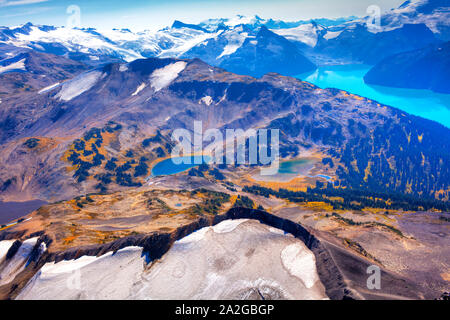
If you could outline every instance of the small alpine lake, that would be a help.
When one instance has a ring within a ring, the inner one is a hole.
[[[332,178],[322,174],[311,176],[309,174],[317,160],[312,158],[302,158],[300,159],[290,160],[281,162],[277,173],[273,175],[262,175],[258,173],[251,177],[257,181],[272,182],[288,182],[298,177],[323,178],[329,182]]]
[[[171,157],[163,160],[159,162],[154,165],[151,171],[151,176],[160,176],[177,174],[198,166],[202,164],[206,164],[212,159],[208,156],[197,155],[195,156]]]

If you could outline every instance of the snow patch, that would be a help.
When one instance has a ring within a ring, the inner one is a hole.
[[[271,227],[268,228],[270,232],[275,234],[282,235],[283,235],[284,237],[285,233],[283,230]]]
[[[329,31],[325,34],[324,39],[328,40],[336,38],[342,33],[342,31],[338,31],[332,32],[333,31]]]
[[[203,103],[208,106],[210,106],[212,104],[213,100],[211,96],[206,96],[202,98],[201,98],[199,102],[199,103]]]
[[[26,59],[26,58],[23,59],[14,63],[12,63],[6,66],[0,66],[0,74],[5,73],[11,71],[16,71],[21,70],[26,71],[25,63]]]
[[[119,67],[119,71],[122,72],[124,72],[128,70],[128,65],[126,64],[121,64]]]
[[[134,96],[135,96],[140,92],[146,87],[146,84],[145,83],[141,83],[137,88],[133,94],[131,95]]]
[[[177,241],[176,242],[176,243],[181,244],[187,244],[200,241],[201,240],[205,237],[205,234],[212,228],[210,227],[207,227],[200,229],[181,239]]]
[[[271,31],[292,41],[296,41],[304,43],[311,47],[315,47],[317,43],[318,37],[316,28],[311,24],[305,24],[294,28],[282,29],[272,29]]]
[[[59,100],[69,101],[87,91],[93,87],[102,76],[102,72],[96,71],[90,71],[92,72],[85,73],[69,81],[64,83],[60,92],[55,97],[61,99]]]
[[[9,250],[14,242],[16,241],[14,240],[3,240],[5,241],[0,241],[0,264],[6,257],[6,255]]]
[[[307,289],[312,288],[318,279],[314,254],[307,249],[305,246],[298,243],[297,243],[286,246],[281,253],[281,258],[283,266],[287,269],[290,274],[300,279],[304,284]]]
[[[183,61],[181,61],[174,63],[170,64],[162,68],[156,70],[150,75],[151,86],[156,92],[168,86],[171,82],[177,78],[179,73],[185,69],[187,63]]]
[[[212,227],[213,231],[216,233],[228,233],[233,231],[236,227],[245,222],[249,220],[247,219],[238,219],[236,220],[226,220]]]
[[[58,83],[53,84],[42,89],[37,93],[40,94],[41,94],[49,91],[59,86],[60,84],[60,82],[56,82]]]

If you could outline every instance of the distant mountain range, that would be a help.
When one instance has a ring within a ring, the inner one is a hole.
[[[26,47],[42,52],[65,56],[71,59],[95,66],[113,62],[127,62],[140,58],[156,57],[191,58],[199,58],[215,66],[222,67],[234,72],[258,77],[270,71],[288,75],[294,75],[313,70],[316,64],[344,62],[375,64],[390,55],[406,51],[418,49],[450,39],[450,14],[447,1],[429,1],[422,0],[407,3],[382,15],[381,29],[375,30],[367,27],[365,18],[318,19],[307,21],[288,22],[262,19],[257,16],[251,17],[237,16],[231,19],[211,19],[196,25],[175,21],[172,26],[155,32],[151,31],[133,32],[127,29],[103,31],[90,28],[68,30],[64,27],[42,26],[35,26],[29,23],[15,28],[0,27],[0,43],[21,47]]]

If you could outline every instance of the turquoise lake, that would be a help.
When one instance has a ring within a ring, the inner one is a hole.
[[[210,161],[208,156],[202,157],[204,156],[187,156],[183,157],[179,157],[169,158],[157,163],[152,169],[151,172],[152,176],[170,175],[182,172],[198,166],[202,163],[206,163]],[[183,163],[178,164],[173,160],[183,161]],[[187,159],[191,163],[184,163]]]
[[[311,161],[307,159],[302,159],[298,160],[294,160],[281,162],[278,171],[279,174],[297,174],[301,173],[303,168],[308,167],[308,164],[312,163],[311,162]]]
[[[314,84],[321,88],[335,88],[347,91],[351,93],[359,95],[399,109],[408,113],[438,122],[449,128],[450,128],[450,94],[441,94],[426,90],[405,89],[368,85],[364,83],[363,77],[368,72],[371,67],[366,65],[340,65],[338,66],[327,66],[319,67],[315,72],[296,76],[297,78]]]

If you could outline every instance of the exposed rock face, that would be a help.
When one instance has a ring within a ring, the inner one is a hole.
[[[371,84],[395,87],[403,88],[426,89],[442,93],[450,93],[450,41],[442,44],[430,46],[425,48],[389,56],[377,64],[365,75],[364,79],[366,83]]]

